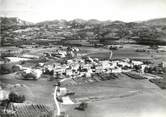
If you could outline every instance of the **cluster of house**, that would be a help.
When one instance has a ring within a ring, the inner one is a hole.
[[[42,74],[48,74],[54,77],[55,78],[63,78],[72,77],[70,78],[79,77],[91,77],[93,74],[98,73],[115,73],[128,72],[134,70],[136,67],[140,72],[144,73],[146,67],[149,67],[141,61],[138,61],[129,59],[111,60],[100,60],[97,58],[93,58],[86,56],[77,56],[77,54],[79,51],[79,49],[75,47],[59,47],[58,49],[53,52],[49,53],[44,53],[44,56],[47,58],[52,57],[50,58],[54,57],[58,58],[63,59],[63,62],[55,62],[52,64],[39,63],[38,66],[39,67],[34,68],[24,67],[20,65],[14,65],[22,72],[19,72],[21,76],[21,77],[29,79],[36,79],[40,78]],[[28,59],[28,60],[31,59],[32,60],[33,58],[38,59],[38,57],[30,55],[23,55],[23,57],[21,58],[5,57],[13,61],[13,60],[19,62],[17,61]]]
[[[47,65],[43,66],[43,73],[52,75],[56,78],[64,78],[71,77],[69,78],[82,77],[87,77],[87,78],[92,76],[93,74],[98,73],[114,73],[129,72],[135,69],[135,66],[139,66],[139,71],[143,73],[144,73],[145,68],[149,66],[142,63],[144,62],[127,59],[119,60],[106,60],[100,61],[100,60],[96,58],[86,57],[81,57],[79,58],[69,59],[67,60],[63,63],[55,63],[51,65]]]
[[[51,57],[66,58],[71,58],[76,57],[78,52],[79,52],[79,49],[75,47],[71,48],[73,47],[66,47],[60,46],[59,49],[56,50],[52,52],[48,52],[44,53],[44,56],[47,57]]]

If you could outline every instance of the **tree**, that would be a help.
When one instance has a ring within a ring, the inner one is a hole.
[[[18,95],[12,92],[9,94],[9,101],[12,102],[19,103],[23,103],[25,100],[25,96],[23,95]]]

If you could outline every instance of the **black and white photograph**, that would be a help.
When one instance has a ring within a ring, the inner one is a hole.
[[[0,117],[166,117],[166,0],[0,0]]]

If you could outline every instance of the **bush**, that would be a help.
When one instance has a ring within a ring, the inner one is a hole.
[[[20,67],[15,65],[12,67],[12,71],[15,72],[19,71],[20,69]]]
[[[5,74],[12,73],[11,65],[12,66],[11,64],[1,64],[0,67],[0,74]]]
[[[5,107],[7,107],[9,104],[10,103],[9,100],[5,100],[1,101],[1,102],[0,106]]]
[[[19,103],[23,103],[25,100],[25,96],[24,95],[20,95],[20,96],[12,92],[9,94],[9,101],[12,102]]]
[[[166,89],[166,79],[150,79],[149,81],[157,85],[158,86],[162,89]]]
[[[136,52],[146,52],[146,50],[144,49],[136,49]]]
[[[17,55],[16,54],[8,52],[3,52],[5,53],[1,53],[1,58],[9,57],[13,57]]]

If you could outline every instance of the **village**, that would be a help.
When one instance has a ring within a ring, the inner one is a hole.
[[[146,61],[133,60],[129,58],[118,59],[112,60],[111,58],[113,53],[112,53],[111,49],[109,53],[110,54],[108,59],[102,60],[97,59],[99,58],[92,58],[88,56],[81,55],[79,52],[79,48],[75,47],[64,47],[60,46],[57,50],[55,50],[52,52],[44,52],[42,56],[31,55],[29,54],[24,54],[19,57],[18,56],[14,57],[4,57],[4,63],[8,64],[9,63],[16,63],[8,69],[2,66],[2,72],[8,71],[12,71],[17,72],[18,78],[20,74],[20,79],[38,79],[40,78],[42,74],[44,74],[52,76],[51,78],[58,79],[64,79],[66,80],[71,78],[86,77],[87,79],[91,77],[95,74],[106,73],[104,74],[117,73],[135,72],[135,74],[143,74],[148,71],[149,68],[150,70],[150,65],[151,64]],[[53,63],[49,64],[49,62],[36,62],[35,66],[33,65],[27,68],[24,62],[29,61],[40,59],[41,59],[41,57],[47,60],[55,59]],[[164,68],[164,63],[161,63],[161,67]]]

